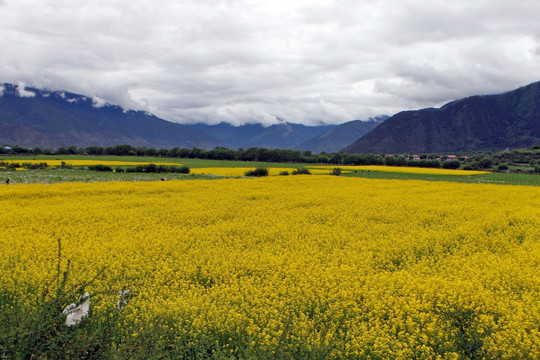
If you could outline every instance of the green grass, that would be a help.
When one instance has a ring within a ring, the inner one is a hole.
[[[534,171],[534,167],[532,167],[528,164],[513,164],[509,166],[509,170],[512,171]]]
[[[90,171],[84,168],[79,168],[75,167],[71,169],[50,168],[41,170],[7,171],[0,171],[0,180],[3,184],[7,177],[11,179],[12,184],[39,183],[43,183],[48,184],[62,182],[94,182],[117,181],[126,181],[130,182],[137,181],[160,181],[162,177],[167,180],[181,180],[204,179],[210,179],[217,178],[217,176],[188,174],[168,173],[124,173],[102,172]]]
[[[512,173],[489,173],[478,175],[443,175],[421,174],[385,172],[369,171],[358,171],[358,172],[345,175],[346,176],[380,179],[418,180],[435,181],[442,181],[466,183],[487,183],[511,185],[521,185],[540,186],[540,175]]]
[[[528,149],[518,149],[513,151],[513,153],[521,154],[525,154],[527,155],[531,154],[532,155],[537,154],[535,155],[540,155],[540,149],[530,148],[526,148]]]
[[[255,168],[259,167],[274,168],[290,168],[310,166],[310,164],[296,163],[277,163],[259,162],[241,161],[219,160],[193,159],[176,159],[181,163],[191,168],[219,167],[251,167]]]

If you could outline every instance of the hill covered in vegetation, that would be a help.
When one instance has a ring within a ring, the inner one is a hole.
[[[500,95],[474,96],[449,103],[438,109],[433,108],[401,112],[391,117],[379,126],[344,149],[346,153],[402,153],[417,152],[430,153],[488,151],[495,151],[510,148],[524,148],[540,143],[540,81]]]

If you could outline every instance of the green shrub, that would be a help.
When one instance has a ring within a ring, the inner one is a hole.
[[[279,173],[279,175],[284,176],[288,176],[289,174],[290,173],[286,170],[282,171]]]
[[[190,168],[184,165],[185,166],[169,166],[170,172],[177,173],[189,174],[190,172]]]
[[[125,172],[132,173],[177,173],[190,174],[190,168],[186,166],[174,166],[160,165],[158,166],[154,164],[147,164],[145,165],[140,165],[133,167],[125,169]]]
[[[442,162],[441,167],[445,169],[458,169],[460,166],[460,162],[457,160],[449,160]]]
[[[310,175],[311,173],[308,168],[303,167],[302,168],[298,168],[293,171],[292,174],[293,175]]]
[[[155,164],[151,164],[153,163],[145,165],[143,167],[143,172],[152,173],[157,173],[158,171],[158,166]]]
[[[48,165],[46,162],[43,162],[39,163],[23,163],[20,165],[24,168],[33,170],[36,169],[44,169],[48,167]]]
[[[256,169],[247,171],[245,172],[245,176],[256,177],[268,176],[269,175],[269,171],[268,168],[262,167],[257,167]]]
[[[479,159],[478,165],[479,169],[483,170],[484,169],[490,168],[492,166],[493,162],[491,158],[486,156],[487,157],[483,157],[480,161]]]
[[[88,170],[90,171],[105,172],[112,172],[113,170],[110,166],[99,164],[95,165],[92,165],[88,166]]]
[[[509,169],[509,165],[505,163],[501,164],[498,165],[498,170],[503,171],[507,171]]]
[[[337,176],[341,175],[342,171],[342,169],[338,167],[334,168],[333,168],[330,174],[336,176]]]
[[[6,170],[14,170],[21,167],[21,164],[19,163],[14,162],[10,163],[6,162],[3,162],[0,166],[5,166]]]

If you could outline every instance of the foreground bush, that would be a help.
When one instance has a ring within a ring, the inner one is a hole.
[[[0,288],[0,351],[2,358],[15,359],[97,359],[113,357],[113,343],[122,339],[120,320],[127,304],[129,291],[120,290],[121,295],[117,303],[111,302],[107,307],[99,309],[93,306],[83,310],[82,302],[88,303],[95,298],[99,298],[101,294],[88,294],[85,289],[91,286],[96,279],[104,275],[102,270],[93,278],[89,278],[84,282],[68,286],[71,270],[70,261],[64,262],[62,256],[61,240],[58,241],[57,269],[50,281],[40,288],[29,286],[11,292],[4,287]],[[21,292],[26,293],[25,297],[18,296]],[[76,314],[77,310],[83,315]]]

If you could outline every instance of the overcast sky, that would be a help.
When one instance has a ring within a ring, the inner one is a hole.
[[[184,123],[225,121],[235,124],[250,122],[274,123],[278,118],[289,122],[309,124],[338,123],[384,114],[391,115],[402,110],[439,106],[451,100],[471,95],[500,93],[540,80],[540,0],[379,0],[103,0],[0,0],[0,82],[24,83],[28,86],[76,92],[134,109],[147,110],[165,119]]]

